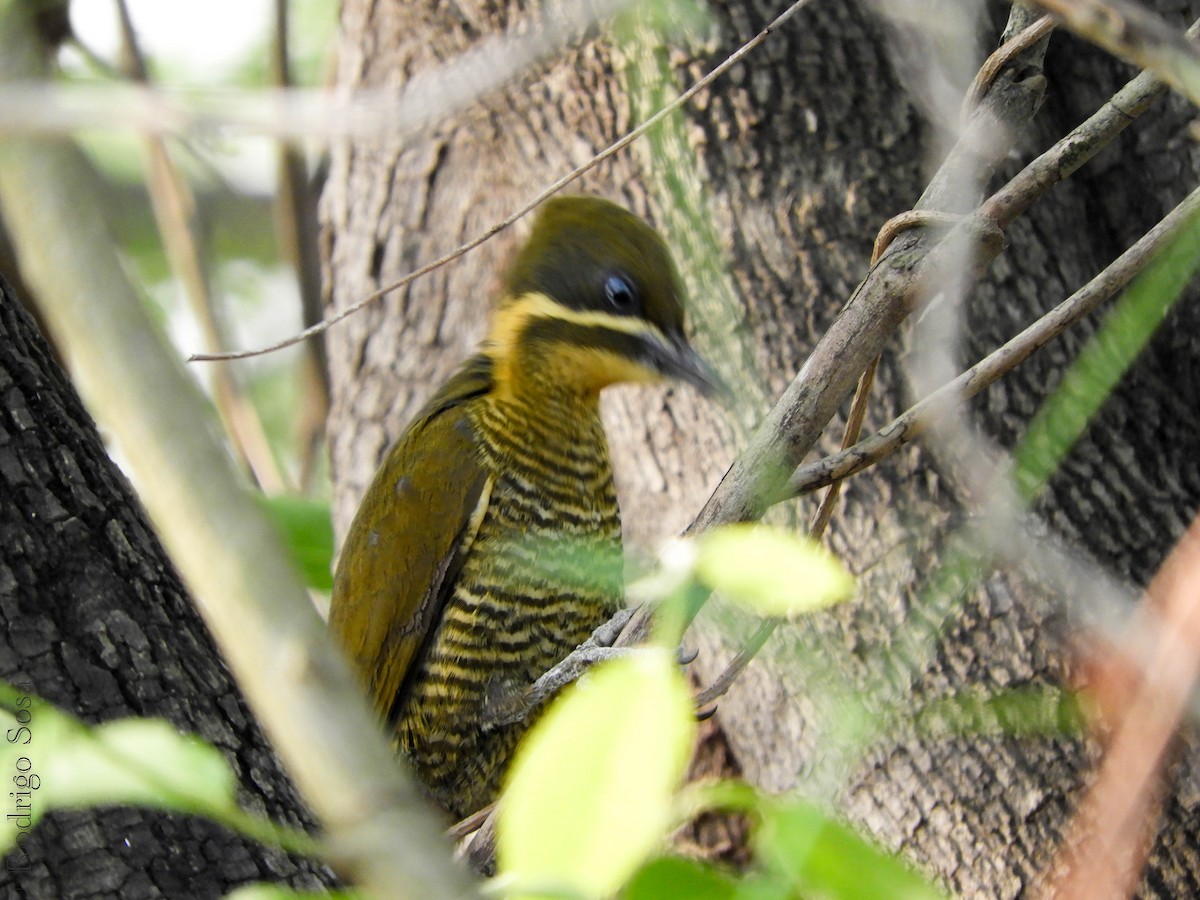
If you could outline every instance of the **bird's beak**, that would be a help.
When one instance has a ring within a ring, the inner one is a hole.
[[[679,379],[696,387],[707,396],[729,401],[733,399],[732,392],[712,368],[691,346],[682,333],[668,335],[665,341],[655,340],[651,342],[651,361],[655,368],[665,376]]]

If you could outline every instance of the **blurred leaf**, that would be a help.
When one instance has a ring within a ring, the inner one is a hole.
[[[689,692],[671,651],[649,648],[599,666],[555,701],[518,749],[501,802],[497,834],[500,873],[517,886],[512,897],[554,896],[601,897],[613,895],[661,840],[669,823],[672,795],[682,779],[691,751],[696,726]]]
[[[182,734],[163,719],[124,719],[89,728],[28,692],[26,685],[0,687],[0,724],[6,736],[0,758],[0,771],[11,773],[15,790],[29,792],[20,798],[28,802],[29,822],[7,816],[0,825],[0,849],[11,849],[19,831],[28,831],[48,810],[103,804],[133,804],[207,814],[220,819],[236,809],[234,792],[236,780],[224,757],[214,747],[193,736]]]
[[[714,529],[698,538],[697,577],[710,588],[763,614],[778,616],[796,616],[849,599],[856,583],[836,559],[817,544],[776,528],[759,525],[741,524]]]
[[[713,867],[693,860],[676,857],[663,857],[651,861],[636,874],[622,894],[623,900],[733,900],[737,895],[737,887],[731,879]]]
[[[196,736],[182,733],[165,720],[127,718],[90,727],[32,694],[30,685],[0,683],[0,727],[6,739],[0,747],[0,771],[11,774],[10,810],[28,811],[28,815],[7,815],[0,823],[0,855],[12,848],[21,833],[30,831],[44,814],[54,809],[116,804],[138,805],[206,816],[256,840],[299,853],[315,854],[317,844],[307,835],[244,812],[235,804],[236,778],[224,756],[215,747]]]
[[[764,803],[761,808],[762,822],[754,837],[759,861],[789,878],[800,895],[842,900],[869,898],[873,900],[931,900],[947,896],[900,860],[869,842],[849,827],[833,819],[813,804],[802,801]]]
[[[293,560],[302,571],[307,584],[314,589],[329,592],[332,588],[332,566],[334,539],[329,504],[291,495],[263,496],[261,501],[268,516],[284,540]]]
[[[1088,718],[1086,710],[1078,694],[1055,687],[1031,685],[985,693],[978,691],[965,691],[924,704],[913,712],[916,727],[923,736],[974,735],[999,734],[1012,736],[1047,737],[1080,736],[1087,732]]]
[[[365,894],[352,890],[328,891],[309,891],[295,890],[271,883],[256,883],[242,886],[225,895],[226,900],[366,900]]]
[[[751,873],[736,884],[735,900],[797,900],[797,894],[790,889],[787,882],[774,873]]]
[[[617,14],[611,25],[615,35],[623,44],[633,40],[640,31],[650,32],[662,45],[669,41],[677,43],[680,36],[702,32],[712,24],[714,17],[706,4],[695,0],[644,0]],[[661,108],[662,104],[651,111]]]
[[[201,812],[227,811],[234,808],[235,777],[224,758],[213,746],[192,735],[183,734],[163,719],[123,719],[77,731],[58,744],[44,762],[45,778],[55,805],[78,806],[124,803]]]

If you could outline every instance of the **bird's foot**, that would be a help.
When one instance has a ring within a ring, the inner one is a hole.
[[[590,645],[601,647],[613,647],[619,637],[633,615],[635,608],[621,608],[611,618],[595,629],[589,639],[582,644],[581,648]]]
[[[613,647],[636,611],[636,607],[620,609],[612,618],[595,629],[590,638],[579,649],[589,646],[608,648]],[[699,649],[689,650],[681,644],[677,649],[677,660],[681,666],[686,666],[695,660],[699,654]]]
[[[525,689],[512,691],[488,703],[481,720],[482,730],[487,731],[524,721],[560,690],[578,679],[597,663],[642,652],[642,648],[635,648],[598,646],[589,639]]]
[[[530,685],[524,688],[507,691],[488,702],[481,720],[482,728],[486,731],[523,721],[565,686],[579,679],[586,671],[599,662],[627,656],[640,652],[641,648],[612,646],[631,617],[633,610],[623,609],[596,629],[588,639]]]
[[[622,609],[597,628],[588,639],[530,685],[523,688],[512,688],[499,692],[487,701],[481,720],[481,728],[486,731],[522,722],[564,687],[576,681],[593,666],[600,662],[628,656],[643,651],[642,647],[619,647],[613,646],[632,617],[634,609]],[[699,651],[689,651],[681,646],[676,650],[680,665],[687,665],[697,657]]]

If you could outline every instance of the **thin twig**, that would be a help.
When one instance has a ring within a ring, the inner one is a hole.
[[[860,378],[853,400],[842,442],[843,450],[853,445],[858,440],[865,417],[871,388],[879,361],[877,356],[868,366]],[[840,491],[841,482],[834,482],[830,486],[820,505],[809,530],[809,537],[815,541],[820,539],[828,525]]]
[[[940,226],[946,230],[964,220],[962,215],[929,210],[920,210],[912,209],[899,214],[887,220],[876,235],[872,250],[870,265],[875,265],[898,235],[908,230],[920,227]]]
[[[483,233],[452,251],[417,269],[298,334],[271,345],[254,350],[214,354],[194,354],[189,361],[220,361],[247,358],[279,350],[320,333],[388,294],[408,285],[415,280],[461,257],[509,227],[540,204],[593,168],[617,153],[685,104],[766,40],[771,35],[812,0],[798,0],[753,38],[745,43],[719,65],[672,101],[638,126],[583,164],[552,183],[516,211],[489,228]]]
[[[147,153],[147,185],[152,207],[169,263],[189,301],[207,345],[214,350],[226,343],[216,312],[210,281],[196,232],[196,203],[188,183],[174,162],[163,136],[150,134],[145,137]],[[213,399],[225,430],[236,453],[261,488],[269,494],[284,489],[284,482],[256,410],[229,369],[219,369],[212,374]],[[118,0],[117,7],[124,53],[132,78],[141,83],[148,83],[149,74],[125,0]]]
[[[282,256],[291,264],[296,277],[303,327],[311,326],[322,319],[321,279],[318,242],[316,200],[305,155],[299,147],[281,143],[278,148],[279,167],[275,208],[276,230]],[[315,469],[315,460],[323,450],[322,439],[328,414],[330,391],[325,342],[314,338],[304,343],[300,363],[300,406],[293,426],[299,457],[298,483],[302,491],[308,487]],[[271,53],[272,81],[277,88],[286,89],[292,85],[290,66],[288,0],[274,0],[274,36]]]
[[[743,671],[761,650],[768,640],[785,620],[778,617],[769,617],[762,620],[754,633],[746,641],[718,676],[708,687],[695,696],[694,704],[699,716],[704,717],[709,707],[726,694]]]

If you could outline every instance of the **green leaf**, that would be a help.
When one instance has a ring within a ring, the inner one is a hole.
[[[182,733],[162,719],[124,719],[90,727],[33,695],[29,683],[11,685],[0,683],[0,729],[6,738],[0,745],[0,770],[12,785],[8,809],[16,815],[0,818],[0,855],[9,850],[51,809],[114,804],[132,804],[207,816],[255,839],[303,853],[315,853],[315,842],[305,834],[247,814],[235,804],[236,777],[225,758],[214,746],[193,735]]]
[[[796,900],[796,895],[789,887],[785,880],[775,873],[751,873],[737,883],[736,888],[735,900]]]
[[[802,801],[763,803],[762,823],[755,836],[756,851],[760,861],[793,881],[794,892],[838,900],[856,900],[867,897],[877,900],[933,900],[947,896],[899,859],[867,841],[852,829],[830,817],[815,805]]]
[[[366,900],[365,894],[353,890],[331,891],[314,891],[294,890],[277,884],[267,883],[256,883],[241,886],[226,895],[226,900]]]
[[[46,758],[44,780],[55,805],[82,806],[121,803],[204,812],[227,812],[235,807],[235,777],[224,757],[213,746],[192,735],[180,733],[172,724],[160,719],[122,719],[72,733],[64,732],[64,738]]]
[[[740,524],[714,529],[698,539],[697,577],[711,589],[762,614],[777,616],[795,616],[833,605],[850,597],[854,591],[855,581],[833,556],[817,544],[780,529],[761,525]]]
[[[1087,734],[1088,718],[1086,706],[1078,694],[1054,686],[1024,685],[1013,688],[988,691],[969,689],[919,705],[911,713],[915,727],[924,736],[940,738],[950,735],[1004,735],[1024,737],[1048,737],[1081,736]]]
[[[155,807],[222,813],[236,809],[234,797],[235,778],[224,758],[215,748],[192,736],[181,734],[166,721],[126,719],[89,728],[30,694],[27,685],[5,686],[0,720],[5,736],[0,764],[14,786],[14,812],[28,810],[28,818],[5,818],[0,824],[0,849],[11,849],[21,831],[27,831],[50,809],[105,804],[131,803]]]
[[[622,895],[625,900],[733,900],[737,892],[736,883],[713,867],[693,860],[676,857],[661,857],[648,863],[633,878]]]
[[[301,570],[309,587],[327,592],[332,589],[332,561],[334,549],[334,539],[329,504],[291,495],[263,496],[261,501],[268,516],[285,542],[292,559]]]
[[[513,897],[567,896],[593,898],[611,896],[661,841],[671,821],[672,795],[683,777],[696,731],[691,697],[671,651],[647,648],[597,667],[554,702],[517,751],[500,805],[497,834],[499,869],[506,882],[516,885]]]

